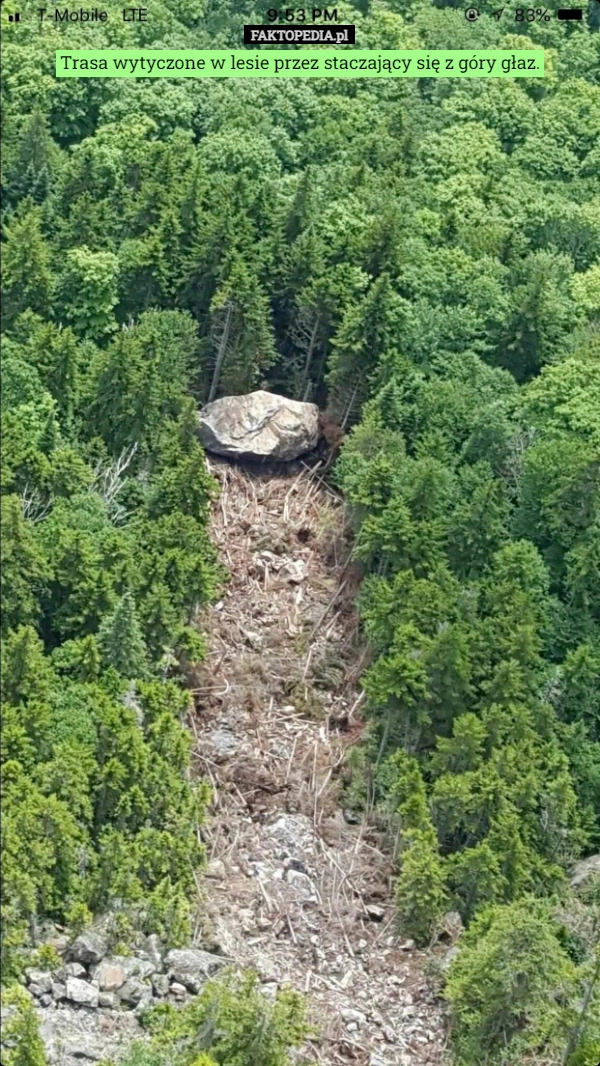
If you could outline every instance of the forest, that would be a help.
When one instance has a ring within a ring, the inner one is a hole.
[[[243,25],[265,20],[251,0],[153,0],[149,22],[39,26],[28,0],[19,25],[3,25],[2,593],[3,791],[2,975],[8,984],[18,981],[47,918],[80,929],[117,899],[134,908],[140,927],[176,946],[188,942],[204,858],[196,828],[206,816],[208,786],[190,775],[187,686],[205,646],[195,620],[227,580],[207,531],[216,490],[196,434],[196,408],[208,398],[263,388],[320,404],[346,433],[332,478],[347,500],[355,530],[354,557],[363,574],[358,610],[373,656],[364,675],[369,733],[349,761],[348,803],[393,827],[398,849],[398,929],[426,946],[444,912],[458,911],[467,929],[445,985],[454,1066],[597,1066],[600,1056],[600,888],[568,886],[573,863],[600,851],[600,10],[581,23],[467,20],[455,5],[425,0],[338,2],[339,22],[356,25],[356,48],[544,48],[547,76],[543,79],[277,81],[54,79],[54,51],[66,47],[240,48]],[[216,984],[187,1014],[157,1022],[151,1050],[134,1054],[129,1066],[284,1066],[302,1030],[300,1005],[282,1000],[267,1020],[249,977],[241,1023],[230,1000],[241,992]],[[45,1061],[28,1007],[22,1007],[22,1051],[9,1052],[11,1066],[40,1066]],[[199,1057],[193,1038],[209,999],[221,1013],[221,1034]],[[250,1051],[247,1034],[261,1031],[262,1051]]]

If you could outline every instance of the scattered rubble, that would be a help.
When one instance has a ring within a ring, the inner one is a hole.
[[[279,475],[250,472],[211,458],[208,465],[221,484],[220,501],[214,512],[213,534],[231,578],[222,599],[199,621],[212,647],[195,691],[196,712],[191,721],[198,770],[212,781],[213,813],[204,833],[209,857],[206,886],[210,935],[224,955],[259,972],[265,996],[287,983],[305,993],[319,1036],[307,1044],[298,1061],[334,1066],[351,1062],[363,1066],[442,1066],[444,1037],[443,1010],[422,971],[426,955],[395,935],[392,867],[381,837],[356,814],[341,811],[341,778],[346,749],[361,733],[359,680],[366,662],[354,608],[357,578],[349,561],[349,545],[341,501],[304,467]]]

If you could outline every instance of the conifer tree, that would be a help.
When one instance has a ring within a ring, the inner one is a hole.
[[[104,619],[97,634],[104,664],[115,669],[122,676],[128,678],[143,678],[148,672],[147,650],[138,618],[133,597],[130,592],[126,592],[118,602],[113,613]]]

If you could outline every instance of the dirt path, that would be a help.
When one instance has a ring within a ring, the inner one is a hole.
[[[340,774],[346,748],[361,732],[359,678],[364,662],[353,605],[357,579],[347,567],[348,551],[342,504],[305,470],[284,475],[256,474],[211,459],[210,468],[222,486],[211,530],[231,577],[225,596],[201,621],[211,646],[196,692],[196,756],[200,770],[213,781],[214,801],[208,832],[208,913],[216,943],[235,963],[257,969],[268,996],[286,982],[305,993],[322,1035],[308,1045],[300,1060],[333,1066],[350,1062],[365,1066],[400,1066],[442,1062],[443,1029],[440,1010],[422,975],[423,955],[395,937],[390,864],[373,829],[347,822],[340,806]]]

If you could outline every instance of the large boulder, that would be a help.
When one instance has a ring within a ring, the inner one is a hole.
[[[318,409],[315,404],[298,402],[270,392],[261,390],[245,395],[224,397],[205,406],[198,414],[200,439],[208,450],[224,456],[287,461],[292,460],[316,447],[319,436]]]
[[[572,867],[570,884],[573,889],[578,889],[596,881],[600,884],[600,854],[596,854],[579,861]]]
[[[173,949],[166,955],[165,964],[168,969],[170,977],[196,995],[208,979],[216,973],[225,963],[225,959],[200,949],[188,948],[186,949]]]

